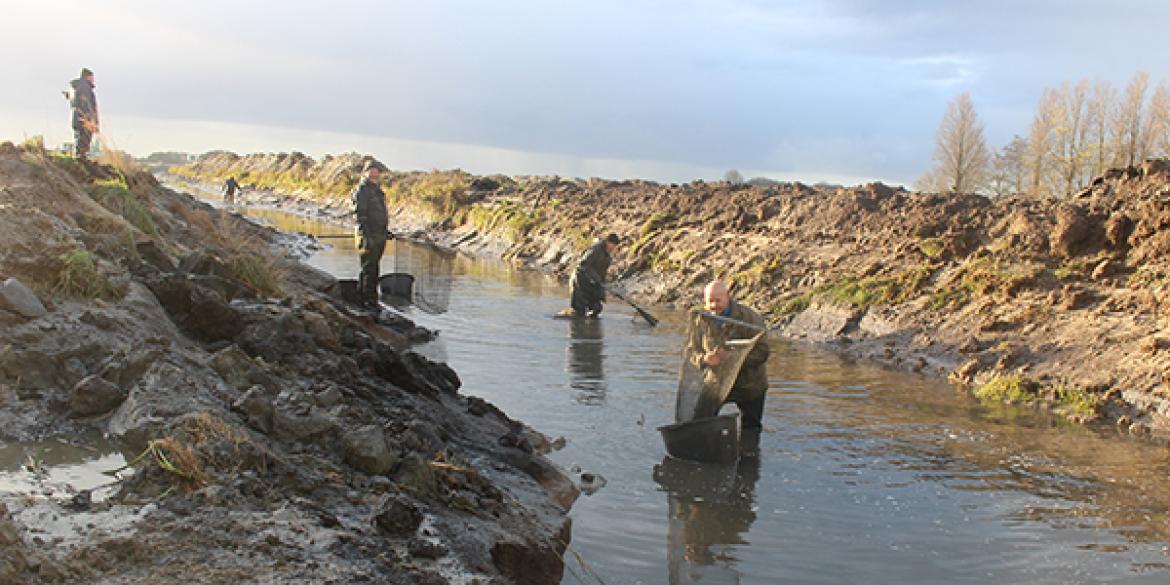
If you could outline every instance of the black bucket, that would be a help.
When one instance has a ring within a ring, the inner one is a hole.
[[[739,459],[738,423],[738,412],[723,415],[692,420],[658,427],[664,441],[667,453],[671,456],[682,460],[712,463],[730,463]]]
[[[389,297],[408,301],[412,299],[413,290],[414,276],[408,273],[389,273],[381,276],[379,280],[379,291],[383,297]]]

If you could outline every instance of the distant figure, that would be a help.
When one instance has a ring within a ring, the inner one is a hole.
[[[379,185],[381,172],[387,169],[377,160],[369,160],[363,166],[363,177],[351,196],[354,204],[358,235],[358,246],[360,254],[360,270],[358,292],[360,306],[373,309],[378,307],[378,292],[380,265],[388,234],[388,218],[384,192]]]
[[[235,203],[235,196],[240,187],[234,176],[229,176],[223,187],[224,203],[231,205]]]
[[[89,152],[93,135],[100,131],[98,112],[94,91],[95,85],[93,72],[87,68],[83,68],[78,78],[69,82],[73,93],[65,92],[72,108],[72,125],[75,135],[75,148],[74,155],[77,159],[85,160]]]
[[[717,316],[757,326],[758,330],[730,322],[725,322],[700,316],[688,342],[693,353],[701,357],[702,366],[717,366],[728,356],[727,351],[723,346],[726,341],[734,339],[751,339],[767,327],[762,315],[751,308],[732,300],[726,283],[715,279],[704,288],[704,298],[706,310]],[[761,429],[764,404],[769,384],[766,368],[769,350],[765,337],[761,337],[749,352],[742,365],[726,402],[735,402],[742,415],[742,429],[746,431]]]
[[[612,260],[612,254],[620,243],[618,236],[610,232],[605,239],[597,238],[580,260],[570,280],[571,295],[570,305],[574,315],[579,317],[586,316],[596,317],[600,315],[605,299],[604,285],[607,281],[607,272]]]

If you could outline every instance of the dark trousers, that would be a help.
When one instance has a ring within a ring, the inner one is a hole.
[[[387,238],[369,237],[362,236],[360,243],[360,257],[359,294],[362,302],[369,303],[376,303],[379,297],[378,288],[380,273],[380,261],[383,255]]]
[[[75,158],[84,159],[87,157],[91,147],[92,133],[82,125],[79,127],[75,127]]]
[[[747,400],[735,400],[733,401],[739,409],[741,413],[741,428],[744,430],[757,430],[762,429],[762,418],[767,392],[763,392],[758,398]]]
[[[579,317],[590,313],[595,316],[601,313],[603,306],[604,289],[595,283],[589,282],[584,278],[575,273],[571,279],[570,284],[571,293],[570,306]]]

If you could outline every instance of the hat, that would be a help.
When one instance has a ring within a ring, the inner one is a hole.
[[[79,77],[83,78],[90,75],[93,75],[93,73],[90,69],[82,67]]]
[[[363,173],[371,169],[375,169],[381,172],[387,171],[386,166],[374,159],[366,160],[361,168]]]
[[[620,244],[620,240],[618,236],[614,233],[610,233],[606,236],[605,241],[614,244]]]

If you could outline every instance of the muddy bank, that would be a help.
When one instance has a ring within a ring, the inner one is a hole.
[[[990,199],[973,195],[916,193],[876,183],[852,188],[812,187],[798,183],[757,186],[696,182],[685,184],[536,177],[474,176],[458,171],[390,174],[386,184],[397,223],[422,229],[470,253],[495,255],[564,276],[595,231],[616,231],[627,239],[612,269],[640,301],[685,305],[693,303],[703,282],[718,274],[734,281],[738,296],[764,311],[780,334],[900,368],[946,376],[990,400],[1033,403],[1079,421],[1113,424],[1122,432],[1164,439],[1170,431],[1170,338],[1165,337],[1170,243],[1161,229],[1170,219],[1164,196],[1170,189],[1170,164],[1152,160],[1139,167],[1111,170],[1071,199]],[[283,193],[294,206],[321,207],[326,215],[345,218],[348,190],[364,157],[349,155],[318,161],[295,155],[235,155],[221,151],[174,171],[189,177],[216,182],[233,173]]]
[[[570,529],[566,514],[578,491],[542,454],[544,440],[484,401],[460,395],[458,374],[409,350],[412,344],[435,335],[400,317],[357,312],[338,298],[335,279],[290,259],[277,234],[168,189],[143,172],[89,164],[0,143],[0,411],[0,441],[79,440],[96,429],[111,436],[129,461],[106,500],[85,492],[5,494],[0,501],[0,582],[199,582],[559,583]]]

